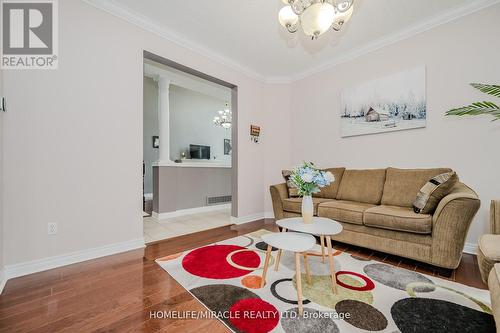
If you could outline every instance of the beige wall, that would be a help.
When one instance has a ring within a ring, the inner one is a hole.
[[[143,50],[149,51],[237,85],[239,93],[239,215],[246,216],[264,212],[264,147],[251,142],[249,138],[249,124],[261,124],[265,130],[262,96],[265,92],[265,84],[259,82],[115,17],[78,0],[59,1],[60,48],[59,69],[54,71],[11,71],[5,73],[5,93],[9,101],[9,113],[5,114],[6,127],[4,136],[5,168],[4,208],[6,264],[14,264],[135,239],[142,237],[142,164]],[[48,222],[57,222],[60,228],[57,236],[47,236]]]
[[[154,190],[153,197],[153,211],[160,214],[186,209],[198,208],[207,206],[206,201],[207,196],[224,196],[231,195],[231,168],[211,167],[177,167],[163,166],[159,167],[155,166],[153,169],[153,186]]]
[[[479,234],[486,231],[487,201],[498,196],[499,172],[498,141],[500,125],[484,119],[462,119],[444,118],[446,109],[486,98],[467,86],[469,82],[498,82],[500,71],[497,59],[499,52],[496,33],[499,29],[499,5],[434,29],[292,84],[264,84],[77,0],[59,1],[60,46],[59,69],[54,71],[8,71],[4,73],[4,89],[10,111],[3,115],[4,171],[3,206],[5,263],[9,265],[142,238],[142,167],[143,49],[238,85],[238,124],[239,128],[238,183],[239,217],[256,216],[272,209],[267,186],[281,181],[280,170],[303,160],[313,160],[324,166],[340,165],[363,168],[393,166],[410,167],[449,166],[456,169],[463,180],[479,192],[483,205],[469,236],[469,242],[475,242]],[[422,64],[427,66],[428,125],[426,129],[341,139],[338,120],[341,90],[352,85]],[[254,144],[249,137],[250,124],[262,125],[261,144]],[[58,222],[59,235],[47,236],[48,222]]]
[[[269,84],[266,89],[265,100],[265,108],[264,121],[266,125],[263,131],[264,161],[265,210],[267,215],[272,217],[272,206],[269,189],[269,185],[283,182],[283,178],[281,174],[281,170],[290,168],[292,165],[291,160],[293,148],[292,143],[292,136],[298,134],[292,132],[291,125],[292,118],[290,114],[291,110],[291,105],[290,84]]]
[[[3,166],[4,158],[3,160],[4,127],[4,114],[0,110],[0,293],[2,289],[2,284],[4,280],[4,261],[5,263],[4,255],[5,251],[4,250],[5,246],[4,239],[4,231],[3,233],[4,225],[4,221],[3,217],[4,213],[3,204],[4,181],[3,174]],[[0,70],[0,99],[3,95],[3,70]]]
[[[467,241],[472,244],[477,243],[478,236],[487,231],[487,215],[490,199],[500,198],[500,156],[497,151],[500,134],[500,122],[491,123],[488,118],[477,118],[465,119],[445,117],[444,113],[451,108],[482,100],[495,100],[469,87],[469,82],[500,83],[500,71],[498,33],[500,29],[500,4],[389,46],[300,81],[292,84],[292,146],[292,159],[295,164],[304,159],[317,161],[320,166],[346,166],[352,168],[373,168],[390,166],[403,167],[432,167],[441,166],[454,168],[462,180],[477,191],[482,200],[482,207],[471,228]],[[372,79],[425,64],[427,71],[427,128],[398,132],[346,138],[340,138],[339,112],[341,90]]]

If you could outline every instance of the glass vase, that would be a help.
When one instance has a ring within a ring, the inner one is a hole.
[[[303,196],[302,200],[301,211],[304,224],[308,224],[312,223],[313,215],[313,203],[312,196],[310,195],[305,195],[307,196]]]

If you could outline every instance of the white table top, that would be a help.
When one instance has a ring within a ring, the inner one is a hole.
[[[326,218],[322,217],[313,217],[312,224],[304,224],[302,217],[295,217],[293,218],[287,218],[276,221],[276,224],[281,227],[289,230],[316,235],[335,235],[340,233],[343,229],[342,225],[338,222],[331,219]]]
[[[269,245],[279,249],[284,250],[295,252],[305,252],[312,249],[315,246],[316,242],[315,238],[311,235],[302,233],[292,232],[281,233],[273,233],[265,234],[261,236],[262,240]]]

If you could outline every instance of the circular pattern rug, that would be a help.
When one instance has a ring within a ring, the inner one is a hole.
[[[308,256],[311,278],[309,284],[302,257],[301,262],[301,277],[304,313],[299,317],[294,253],[284,251],[277,271],[274,264],[278,253],[273,251],[265,282],[262,278],[266,245],[260,236],[270,231],[260,231],[157,259],[157,263],[219,319],[233,331],[239,333],[247,332],[256,333],[277,332],[296,333],[308,332],[317,333],[416,332],[465,332],[478,333],[495,331],[488,292],[436,277],[344,253],[336,252],[334,259],[337,292],[333,292],[328,260],[322,263],[322,258],[314,255]],[[190,299],[186,292],[179,301]],[[176,300],[168,300],[174,304]]]

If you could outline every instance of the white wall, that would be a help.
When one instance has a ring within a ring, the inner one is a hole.
[[[212,160],[215,156],[217,161],[221,161],[226,165],[231,165],[231,155],[224,155],[224,139],[231,139],[231,130],[216,126],[213,123],[214,116],[218,115],[218,111],[224,109],[225,102],[231,100],[231,90],[227,88],[227,99],[225,100],[207,95],[185,88],[172,85],[170,87],[169,105],[170,121],[170,160],[180,159],[182,151],[189,157],[189,145],[194,144],[210,146],[210,153]]]
[[[4,284],[4,252],[4,235],[3,228],[4,230],[3,211],[3,195],[4,189],[3,166],[4,158],[3,160],[4,128],[4,114],[0,110],[0,292],[1,294]],[[3,70],[0,70],[0,99],[3,95]]]
[[[86,249],[142,238],[142,165],[143,49],[154,53],[237,85],[239,94],[239,184],[238,203],[240,217],[264,212],[264,147],[251,142],[248,134],[250,124],[261,124],[265,129],[262,97],[265,92],[264,84],[188,50],[78,0],[59,1],[60,52],[58,71],[10,71],[4,73],[5,94],[9,101],[9,112],[4,115],[6,124],[4,136],[4,221],[6,265],[10,265]],[[59,235],[47,236],[48,222],[59,223]]]
[[[315,161],[321,166],[345,166],[350,168],[405,167],[450,167],[456,170],[462,181],[477,191],[482,201],[482,206],[470,230],[467,242],[475,244],[482,233],[487,232],[487,220],[490,200],[500,198],[500,156],[497,151],[500,134],[500,122],[491,123],[488,118],[472,118],[468,119],[445,117],[444,113],[451,108],[468,104],[475,101],[496,99],[478,92],[467,84],[474,82],[500,84],[500,71],[498,33],[500,29],[500,4],[386,47],[292,84],[292,161],[297,163],[305,159]],[[347,138],[340,138],[339,112],[341,90],[369,80],[424,64],[427,69],[427,128],[406,131]]]
[[[281,171],[293,167],[292,160],[292,151],[295,149],[292,145],[292,136],[297,135],[292,130],[291,126],[292,118],[290,113],[291,109],[291,105],[290,84],[270,84],[266,87],[264,123],[267,125],[263,128],[262,140],[264,148],[265,164],[264,176],[265,190],[265,211],[268,217],[273,217],[273,211],[269,188],[269,185],[277,184],[283,182]]]
[[[466,85],[470,82],[498,82],[500,71],[497,59],[499,52],[496,33],[499,29],[500,6],[495,6],[387,47],[292,84],[265,84],[77,0],[59,1],[60,48],[59,69],[54,71],[4,71],[4,89],[10,111],[3,115],[4,172],[3,207],[5,265],[9,265],[142,238],[142,222],[143,50],[147,50],[238,86],[238,194],[239,216],[261,216],[262,212],[271,210],[268,185],[282,181],[280,171],[304,159],[316,161],[322,166],[342,165],[361,168],[394,166],[405,167],[449,166],[456,169],[463,181],[477,190],[484,203],[469,236],[469,242],[475,242],[480,234],[485,232],[489,199],[498,198],[497,185],[500,181],[497,147],[500,125],[481,118],[469,119],[446,118],[442,114],[450,108],[487,98]],[[359,83],[422,64],[427,66],[428,125],[426,129],[341,139],[338,120],[341,90]],[[250,124],[262,126],[261,144],[255,144],[249,139]],[[47,236],[48,222],[58,222],[59,235]]]

